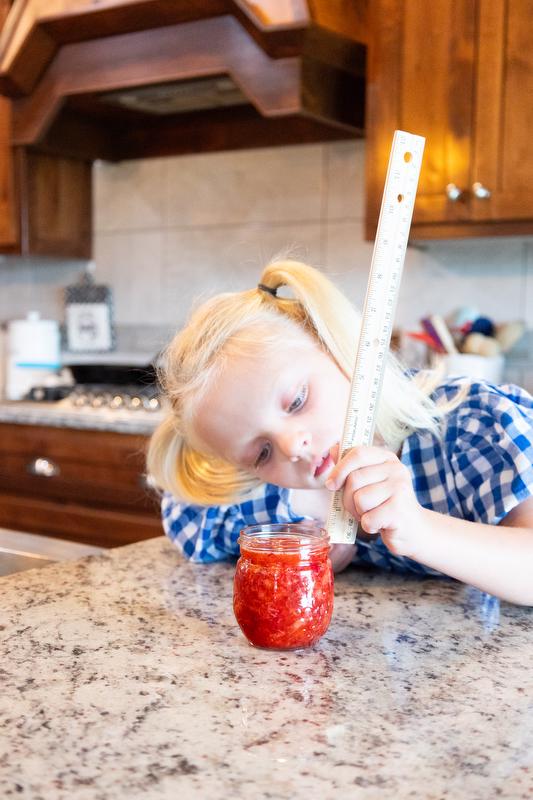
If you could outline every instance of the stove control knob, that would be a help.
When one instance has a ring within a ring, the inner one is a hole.
[[[148,411],[157,411],[160,407],[160,403],[158,397],[145,397],[143,400],[143,404],[144,408]]]

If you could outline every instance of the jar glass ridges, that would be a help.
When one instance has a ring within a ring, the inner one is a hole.
[[[333,573],[329,555],[329,539],[325,530],[312,523],[294,523],[251,526],[242,530],[239,540],[241,556],[237,564],[234,585],[234,610],[237,621],[248,641],[254,646],[280,650],[304,648],[312,645],[325,633],[329,625],[333,609]]]

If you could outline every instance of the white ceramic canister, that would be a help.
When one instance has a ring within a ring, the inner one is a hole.
[[[7,328],[7,358],[6,381],[6,396],[8,400],[21,400],[33,386],[42,385],[49,376],[56,373],[61,367],[60,354],[60,341],[59,326],[56,321],[41,319],[38,312],[30,311],[25,319],[9,321]]]
[[[469,377],[475,380],[483,380],[495,384],[500,384],[503,379],[503,374],[505,363],[504,355],[499,354],[495,356],[483,356],[475,354],[461,353],[454,353],[456,354],[435,355],[432,362],[433,367],[443,367],[445,375],[449,377]]]

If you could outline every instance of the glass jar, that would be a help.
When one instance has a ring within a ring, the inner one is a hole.
[[[326,531],[314,523],[303,523],[259,525],[250,526],[242,530],[239,540],[241,554],[237,565],[234,582],[234,613],[240,628],[249,642],[256,647],[284,650],[303,648],[313,645],[327,631],[333,611],[333,572],[329,554],[329,539]]]

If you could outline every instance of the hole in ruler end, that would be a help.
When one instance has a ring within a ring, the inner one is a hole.
[[[401,203],[404,199],[404,195],[400,193],[397,197],[398,202]]]
[[[404,154],[404,161],[408,163],[412,160],[412,154],[410,151],[406,151]]]

